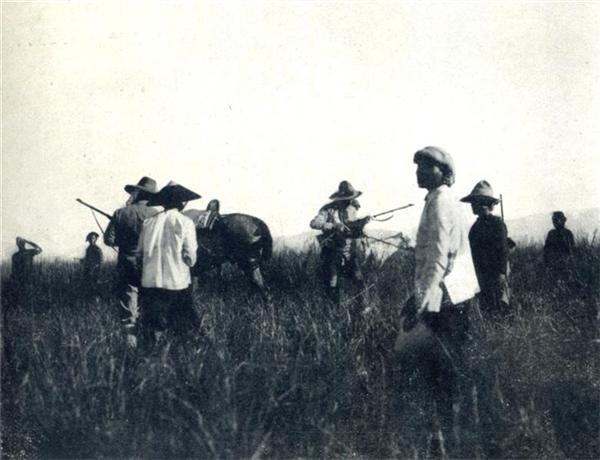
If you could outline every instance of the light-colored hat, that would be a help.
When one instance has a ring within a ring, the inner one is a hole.
[[[482,180],[476,184],[470,194],[460,199],[460,201],[469,203],[478,202],[490,202],[496,204],[501,201],[494,196],[493,190],[488,181]]]
[[[155,180],[149,177],[145,176],[139,180],[137,184],[133,185],[130,184],[125,186],[124,188],[127,193],[131,193],[137,190],[143,191],[148,193],[153,194],[157,193],[157,185]]]
[[[341,181],[338,187],[338,190],[328,197],[334,201],[353,200],[363,193],[354,189],[354,188],[348,181],[344,180],[345,181]]]
[[[172,181],[171,181],[166,185],[157,193],[151,196],[148,201],[148,206],[152,206],[176,203],[177,202],[181,203],[201,198],[202,196]]]
[[[417,163],[425,159],[428,159],[446,167],[449,171],[448,178],[451,184],[453,184],[455,179],[455,168],[453,160],[450,154],[438,147],[432,146],[428,146],[414,153],[413,163]]]

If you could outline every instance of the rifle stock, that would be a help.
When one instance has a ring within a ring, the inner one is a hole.
[[[104,216],[110,220],[112,220],[112,216],[109,214],[85,202],[79,198],[77,198],[76,201],[85,206],[100,214]]]

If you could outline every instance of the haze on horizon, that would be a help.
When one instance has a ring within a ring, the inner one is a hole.
[[[127,199],[123,186],[149,174],[162,186],[172,179],[204,195],[189,207],[204,208],[210,198],[220,198],[223,212],[244,212],[264,218],[275,235],[291,235],[308,230],[308,222],[344,178],[365,193],[361,199],[363,213],[373,213],[411,202],[417,205],[386,224],[389,229],[415,227],[425,193],[416,186],[412,153],[426,145],[440,145],[453,155],[457,169],[456,196],[467,194],[478,180],[487,179],[504,198],[507,219],[561,209],[567,212],[598,207],[600,167],[597,130],[600,111],[600,3],[562,3],[246,2],[144,2],[3,2],[2,11],[2,256],[11,255],[16,235],[37,241],[48,255],[71,256],[83,248],[86,233],[97,229],[89,211],[75,202],[77,196],[111,213]]]

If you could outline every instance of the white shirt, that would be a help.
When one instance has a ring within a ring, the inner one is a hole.
[[[457,304],[475,296],[479,289],[473,265],[468,238],[468,223],[465,217],[463,207],[454,197],[448,186],[442,185],[427,194],[417,234],[415,253],[416,264],[415,271],[415,292],[417,303],[417,308],[422,308],[426,311],[440,312],[442,293],[441,285],[443,281],[453,304]]]
[[[169,209],[145,220],[140,236],[139,245],[142,261],[142,273],[141,286],[148,288],[159,288],[171,290],[181,290],[187,288],[191,283],[190,267],[195,265],[197,246],[195,226],[191,219],[175,209]]]

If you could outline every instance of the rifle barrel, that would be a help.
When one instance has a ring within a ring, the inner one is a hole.
[[[85,202],[79,198],[76,198],[76,201],[85,206],[93,210],[106,217],[110,220],[112,220],[112,216],[109,214]]]
[[[371,217],[375,218],[380,216],[385,215],[390,213],[408,208],[412,206],[414,206],[415,205],[411,203],[403,206],[386,211],[376,214],[372,216]]]

